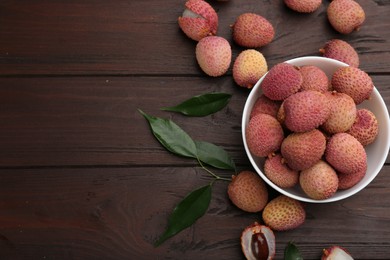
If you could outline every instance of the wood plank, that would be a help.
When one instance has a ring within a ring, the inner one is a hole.
[[[131,168],[67,169],[0,169],[0,206],[0,258],[5,259],[153,259],[159,258],[182,259],[243,259],[239,239],[242,230],[254,221],[261,221],[260,215],[243,212],[230,203],[226,193],[227,182],[216,182],[213,186],[211,204],[207,213],[195,225],[172,238],[158,248],[154,248],[153,244],[166,227],[168,215],[176,204],[188,193],[196,188],[207,184],[211,179],[203,170],[190,167],[129,167]],[[282,259],[284,247],[291,240],[295,241],[302,252],[304,259],[319,259],[322,249],[333,244],[338,244],[347,248],[356,259],[386,259],[390,253],[390,210],[389,199],[390,167],[386,165],[385,174],[381,174],[364,190],[349,199],[327,204],[306,204],[307,218],[305,223],[297,229],[285,232],[276,232],[277,250],[276,259]],[[271,191],[272,196],[277,195]]]
[[[137,1],[118,0],[113,3],[102,0],[78,1],[49,0],[41,1],[20,0],[22,1],[1,1],[0,6],[0,75],[18,75],[22,74],[33,75],[75,75],[96,74],[129,75],[140,74],[145,75],[178,74],[203,75],[196,63],[194,52],[196,43],[185,36],[178,27],[177,20],[184,8],[184,1],[174,0],[164,1],[164,11],[159,0]],[[263,15],[273,24],[276,31],[275,39],[270,45],[259,49],[265,56],[270,66],[282,61],[300,56],[319,55],[318,50],[328,39],[337,38],[348,40],[357,50],[361,59],[362,68],[371,73],[388,73],[388,65],[390,61],[390,55],[387,49],[390,38],[390,16],[390,5],[384,1],[358,1],[365,8],[367,19],[360,31],[349,35],[341,35],[331,28],[326,17],[326,8],[329,3],[325,1],[318,11],[308,15],[295,13],[287,8],[282,1],[261,1],[249,0],[244,3],[232,2],[226,3],[210,2],[219,14],[219,25],[218,35],[227,38],[232,44],[234,58],[243,49],[232,42],[230,25],[234,23],[237,16],[245,12],[253,12]]]

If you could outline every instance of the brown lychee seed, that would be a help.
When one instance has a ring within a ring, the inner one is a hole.
[[[299,133],[293,133],[287,136],[283,141],[281,147],[281,153],[290,168],[298,171],[308,169],[320,160],[323,155],[326,148],[326,139],[323,133],[317,129],[312,130],[307,132]]]
[[[249,149],[252,154],[258,157],[265,157],[274,152],[279,150],[281,144],[284,138],[284,133],[282,128],[279,122],[273,117],[267,114],[258,114],[249,120],[249,123],[246,129],[246,138],[247,144]]]
[[[198,63],[200,67],[206,74],[210,76],[217,77],[222,75],[226,73],[229,68],[231,63],[232,51],[229,42],[225,39],[219,36],[208,36],[203,38],[197,43],[196,48],[196,58]]]
[[[218,16],[217,14],[210,4],[202,0],[190,0],[185,3],[186,8],[183,13],[178,19],[179,26],[186,35],[193,40],[198,41],[204,37],[212,35],[216,35],[218,27]]]
[[[265,161],[264,166],[264,173],[268,179],[272,181],[276,186],[283,188],[290,188],[294,186],[298,183],[299,177],[299,172],[289,168],[285,161],[280,154],[270,155]]]
[[[265,95],[272,100],[283,100],[289,96],[297,92],[300,88],[303,80],[302,76],[297,67],[287,63],[278,63],[270,69],[268,73],[265,76],[260,86],[264,94]]]
[[[241,235],[241,245],[242,251],[247,259],[254,259],[252,260],[259,259],[264,260],[273,259],[275,255],[276,244],[275,241],[275,236],[272,230],[268,227],[255,222],[255,223],[249,226],[244,229]]]
[[[249,171],[242,171],[237,175],[232,177],[232,181],[230,183],[228,187],[228,195],[233,204],[242,210],[248,212],[258,212],[262,210],[265,206],[268,201],[268,191],[264,181],[260,177],[259,175],[253,172]]]
[[[349,130],[346,132],[348,133],[355,137],[363,146],[365,146],[375,141],[376,138],[379,132],[379,127],[378,122],[376,117],[370,110],[366,109],[358,109],[356,118],[353,124]]]
[[[325,94],[329,100],[330,105],[331,109],[330,115],[326,121],[322,124],[321,128],[327,132],[327,133],[332,134],[348,131],[351,127],[355,121],[357,113],[356,105],[353,99],[349,95],[333,91],[325,93]]]
[[[366,100],[370,98],[374,86],[371,77],[361,69],[349,66],[347,67],[341,67],[336,70],[332,75],[331,84],[334,90],[344,93],[352,97],[355,102],[355,104],[359,104]]]
[[[251,111],[250,118],[260,113],[262,113],[270,115],[276,118],[281,102],[279,101],[275,101],[270,99],[263,94],[261,94],[257,99]]]
[[[279,195],[279,196],[270,201],[265,207],[262,213],[263,222],[273,230],[278,231],[282,231],[291,230],[296,228],[304,223],[306,217],[306,213],[304,209],[303,204],[297,200],[288,197],[284,195]]]
[[[273,40],[275,32],[273,27],[271,23],[264,17],[254,13],[243,13],[237,17],[235,23],[231,26],[232,28],[233,39],[235,43],[243,47],[252,48],[258,48],[264,46],[268,44]]]
[[[296,132],[304,132],[309,131],[316,128],[325,122],[328,118],[330,114],[330,106],[329,102],[327,98],[324,94],[317,91],[310,90],[306,90],[294,94],[290,96],[284,101],[283,105],[284,109],[285,117],[284,123],[289,130]]]
[[[326,42],[324,46],[319,50],[321,54],[325,57],[335,59],[345,63],[353,67],[359,67],[360,60],[358,54],[352,45],[351,45],[345,41],[338,39],[333,39],[331,40]]]
[[[328,248],[323,250],[323,254],[321,258],[321,260],[353,260],[352,256],[351,255],[345,248],[338,246],[332,246]]]
[[[329,5],[327,9],[327,13],[328,19],[333,28],[337,31],[343,34],[348,34],[352,32],[360,29],[365,20],[365,13],[363,9],[356,1],[352,0],[333,0]]]
[[[339,184],[338,190],[343,190],[348,189],[354,186],[362,180],[366,174],[367,170],[367,164],[363,169],[357,172],[351,173],[338,174]]]
[[[322,2],[322,0],[284,0],[284,3],[291,9],[297,12],[304,13],[311,13],[317,10],[320,6]]]
[[[301,72],[303,79],[303,81],[301,86],[300,91],[307,90],[313,90],[318,91],[323,93],[329,90],[330,86],[330,83],[328,78],[324,71],[319,68],[319,67],[311,65],[306,65],[308,66],[302,66],[299,71]]]
[[[299,178],[299,182],[302,189],[308,197],[317,200],[321,200],[329,198],[333,196],[336,192],[338,188],[338,178],[337,174],[333,168],[327,163],[321,160],[316,163],[316,164],[309,168],[305,170],[301,171]]]
[[[326,147],[325,156],[326,161],[340,174],[346,174],[358,172],[362,170],[367,167],[367,157],[365,149],[362,145],[356,138],[351,135],[347,133],[336,133],[329,139]]]
[[[266,60],[262,53],[256,50],[252,49],[248,49],[241,52],[235,60],[232,71],[234,80],[239,86],[251,89],[257,82],[268,70],[268,68]]]

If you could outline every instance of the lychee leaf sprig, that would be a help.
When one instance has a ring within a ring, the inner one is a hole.
[[[303,257],[302,257],[300,252],[298,248],[293,242],[289,242],[285,249],[284,254],[284,260],[303,260]]]

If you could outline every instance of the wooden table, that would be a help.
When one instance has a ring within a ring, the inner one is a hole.
[[[153,245],[167,225],[168,216],[176,204],[189,192],[210,182],[212,178],[193,160],[168,153],[153,136],[146,121],[138,112],[138,108],[152,115],[171,119],[196,139],[211,142],[224,148],[233,158],[239,170],[251,169],[241,138],[241,117],[244,104],[250,90],[239,88],[233,81],[230,69],[226,75],[216,78],[207,77],[197,65],[194,52],[196,43],[185,36],[178,27],[177,18],[183,10],[185,1],[135,0],[17,0],[2,0],[0,6],[0,259],[243,259],[239,238],[243,228],[255,221],[261,221],[260,214],[245,213],[236,208],[227,197],[227,182],[219,181],[214,184],[209,211],[194,224],[156,249]],[[288,59],[309,55],[319,55],[318,49],[329,39],[336,38],[348,41],[359,52],[362,69],[369,73],[386,103],[390,105],[390,2],[385,0],[358,0],[366,12],[367,19],[360,31],[343,36],[331,28],[326,18],[327,0],[314,14],[299,14],[287,9],[281,1],[232,1],[226,2],[209,1],[219,14],[219,34],[230,41],[235,58],[243,48],[232,43],[230,26],[240,13],[255,12],[269,19],[277,32],[272,44],[259,49],[266,57],[269,67]],[[277,250],[276,259],[282,259],[284,248],[290,240],[296,242],[305,259],[319,259],[323,248],[335,244],[346,247],[356,259],[390,259],[390,169],[389,158],[378,176],[368,187],[351,198],[328,204],[306,204],[307,218],[305,224],[298,229],[286,232],[276,232]],[[161,107],[173,105],[195,95],[217,91],[233,94],[227,108],[211,116],[192,118],[160,110]],[[230,177],[233,172],[214,170],[221,176]]]

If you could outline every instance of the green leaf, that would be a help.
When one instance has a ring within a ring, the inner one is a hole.
[[[284,254],[284,260],[303,260],[303,258],[299,250],[295,244],[291,242],[289,242],[285,249]]]
[[[187,133],[172,121],[167,119],[160,118],[149,115],[145,113],[141,110],[139,111],[148,121],[154,135],[157,139],[166,149],[175,154],[187,157],[197,158],[197,149],[195,143]]]
[[[230,170],[236,170],[234,162],[226,151],[222,148],[211,143],[206,142],[202,141],[194,141],[196,145],[198,157],[200,161],[201,161],[216,168]]]
[[[228,103],[232,95],[225,93],[209,93],[201,95],[195,96],[175,106],[169,107],[161,108],[162,110],[169,111],[178,112],[188,116],[206,116],[214,113],[220,110],[225,107]]]
[[[210,184],[200,188],[192,192],[185,197],[175,208],[169,218],[168,222],[168,226],[163,234],[155,244],[156,247],[160,245],[169,238],[195,223],[195,221],[205,214],[209,206],[211,199],[211,188],[212,182]]]

